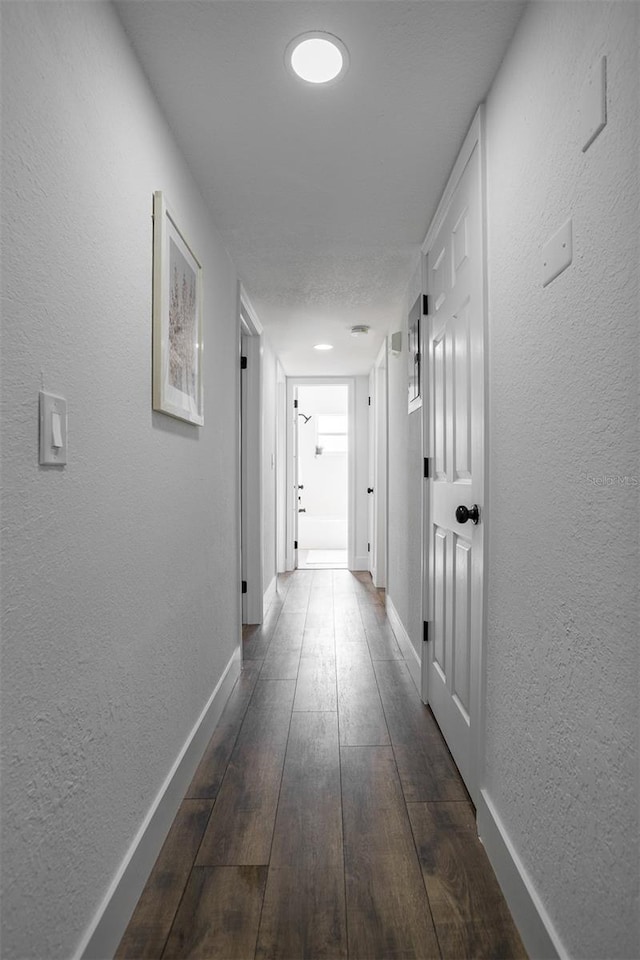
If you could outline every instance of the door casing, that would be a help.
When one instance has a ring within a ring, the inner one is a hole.
[[[371,485],[373,489],[369,523],[369,534],[370,550],[369,567],[374,585],[378,588],[386,588],[387,555],[387,528],[388,506],[387,498],[388,480],[387,438],[388,430],[387,379],[387,342],[385,338],[370,374],[370,449],[369,453]]]
[[[241,525],[241,579],[247,583],[246,593],[242,594],[242,623],[261,623],[263,619],[263,546],[262,541],[263,519],[262,482],[262,327],[244,291],[241,286],[239,326],[242,355],[247,356],[247,367],[241,371]]]

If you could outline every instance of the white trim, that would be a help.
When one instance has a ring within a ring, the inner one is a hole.
[[[375,499],[373,551],[373,581],[376,588],[387,588],[388,542],[388,381],[387,340],[386,336],[373,367],[374,379],[374,419],[375,425],[374,438],[374,481]]]
[[[275,597],[277,590],[277,578],[275,575],[267,588],[264,593],[263,602],[265,610]]]
[[[538,960],[568,960],[569,956],[506,830],[485,789],[480,791],[480,800],[477,810],[478,835],[482,841],[528,954]]]
[[[286,561],[287,498],[287,393],[286,378],[279,359],[276,363],[276,390],[277,396],[276,407],[276,500],[277,551],[276,566],[277,573],[283,573],[287,569]]]
[[[489,325],[489,296],[488,216],[487,157],[487,146],[485,132],[485,108],[482,103],[477,111],[478,143],[480,163],[482,215],[481,241],[482,245],[481,258],[483,273],[483,289],[484,383],[484,409],[483,420],[484,430],[483,521],[485,529],[483,539],[483,585],[482,608],[483,612],[479,672],[477,732],[476,744],[477,768],[477,780],[481,793],[484,785],[486,769],[486,692],[487,680],[486,655],[488,631],[490,556],[489,546],[491,534],[490,485],[490,384],[489,361],[490,344]]]
[[[243,285],[240,283],[240,297],[242,305],[246,314],[246,319],[252,335],[258,336],[262,336],[263,332],[263,327],[251,302]]]
[[[356,518],[357,504],[356,475],[357,471],[356,454],[356,378],[345,378],[348,388],[348,489],[348,518],[347,565],[350,570],[369,570],[369,555],[363,558],[355,556],[356,546]]]
[[[297,428],[297,421],[294,413],[295,387],[292,379],[286,378],[285,439],[286,461],[286,505],[285,570],[289,572],[295,570],[297,554],[294,544],[297,537],[297,515],[296,511],[297,497],[297,479],[294,461],[295,455],[294,450],[295,438],[293,433]]]
[[[401,651],[402,652],[410,674],[419,694],[421,694],[421,677],[422,669],[421,660],[400,617],[390,596],[387,593],[385,603],[387,616]]]
[[[422,253],[426,255],[448,211],[448,208],[459,181],[477,144],[482,142],[482,129],[484,114],[484,105],[481,104],[475,114],[452,170],[446,186],[428,230],[421,248]]]
[[[243,576],[242,543],[242,420],[241,408],[243,383],[241,367],[242,345],[242,336],[241,283],[237,280],[236,289],[236,388],[235,392],[236,448],[235,519],[236,544],[238,545],[237,560],[237,580],[236,603],[238,631],[237,640],[242,656],[242,631],[244,607],[243,596],[241,592],[241,583]]]
[[[263,623],[263,562],[262,533],[263,529],[262,474],[263,449],[262,444],[262,327],[241,286],[240,291],[241,300],[240,311],[241,332],[244,338],[243,349],[247,359],[247,367],[242,376],[243,401],[242,410],[243,424],[246,432],[243,436],[242,514],[242,579],[247,581],[247,593],[242,596],[243,623]]]
[[[376,370],[373,366],[369,372],[368,379],[367,452],[367,489],[368,493],[367,500],[367,530],[368,552],[368,569],[374,586],[378,587],[375,559],[376,542],[375,501],[379,492],[376,477],[376,464],[375,460],[376,442],[375,417],[376,405]],[[369,488],[373,488],[373,495],[369,495]]]
[[[422,618],[423,622],[431,621],[431,612],[433,604],[431,579],[429,566],[430,562],[431,513],[430,508],[430,481],[423,478],[421,493],[421,519],[422,523],[421,556],[421,579],[422,587],[421,596]],[[421,389],[423,400],[421,416],[422,452],[423,460],[428,457],[433,466],[433,460],[430,448],[431,386],[429,379],[429,357],[427,347],[427,331],[430,321],[423,308],[421,315],[420,333],[421,369]],[[427,645],[423,644],[421,660],[421,678],[420,687],[421,699],[425,704],[429,704],[429,666]],[[421,251],[422,294],[428,291],[427,276],[427,254]]]
[[[74,960],[96,960],[113,956],[119,943],[202,756],[210,740],[241,669],[241,649],[236,647],[222,675],[178,755],[145,817],[92,921],[85,933],[74,955]]]

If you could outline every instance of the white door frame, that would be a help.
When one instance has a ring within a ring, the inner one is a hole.
[[[485,756],[485,720],[486,680],[485,676],[487,619],[489,512],[488,432],[489,348],[488,332],[486,237],[486,177],[484,129],[484,105],[480,105],[474,117],[422,246],[423,290],[427,290],[427,257],[437,233],[446,217],[451,200],[474,150],[478,147],[480,164],[481,200],[481,255],[483,292],[481,305],[484,335],[484,389],[483,452],[481,472],[482,488],[482,521],[484,526],[482,562],[483,566],[483,588],[479,651],[479,666],[475,701],[476,709],[472,724],[472,754],[475,759],[470,791],[476,805],[483,785]],[[423,621],[431,621],[433,606],[433,577],[429,567],[429,550],[431,531],[430,482],[427,478],[423,484],[423,525],[422,548],[423,588]],[[423,453],[433,464],[433,452],[430,448],[430,426],[431,398],[428,366],[425,362],[423,369]],[[423,643],[422,672],[422,700],[429,703],[428,676],[427,664],[430,651],[424,649],[427,645]],[[421,351],[425,357],[427,317],[422,324]]]
[[[371,572],[374,585],[378,588],[386,588],[387,568],[387,551],[388,537],[387,533],[388,513],[388,461],[387,448],[388,426],[387,381],[387,342],[386,337],[372,369],[373,379],[372,405],[373,411],[373,439],[374,447],[373,458],[374,474],[373,478],[374,494],[374,510],[371,546]]]
[[[367,493],[367,531],[368,571],[374,583],[375,581],[376,526],[375,521],[376,499],[379,493],[376,478],[375,452],[376,448],[375,435],[375,414],[377,406],[376,397],[375,371],[373,366],[369,372],[368,385],[368,417],[367,432],[368,436]]]
[[[293,416],[294,389],[300,386],[343,385],[348,386],[348,423],[349,439],[347,465],[348,480],[347,564],[349,569],[355,569],[355,520],[356,516],[355,459],[355,377],[287,377],[287,416]],[[297,501],[297,482],[294,469],[294,454],[291,438],[291,431],[287,429],[287,524],[286,547],[286,571],[295,570],[295,561],[294,540],[296,535]]]
[[[284,371],[279,360],[276,364],[276,454],[275,458],[276,476],[276,570],[278,574],[287,571],[287,438],[287,385]]]
[[[247,359],[247,367],[241,371],[242,409],[242,451],[241,462],[242,466],[241,537],[242,579],[247,585],[247,590],[242,596],[242,623],[261,623],[263,619],[263,558],[262,541],[263,519],[262,484],[262,327],[242,286],[240,292],[239,330],[242,353]]]

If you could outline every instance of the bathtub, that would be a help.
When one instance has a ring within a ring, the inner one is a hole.
[[[347,549],[347,518],[334,516],[310,515],[301,512],[298,516],[298,543],[300,549]]]

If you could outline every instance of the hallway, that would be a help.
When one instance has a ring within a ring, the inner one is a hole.
[[[310,958],[380,958],[520,958],[526,955],[476,832],[472,805],[431,714],[421,703],[385,615],[383,600],[367,574],[340,570],[316,570],[283,575],[262,627],[245,627],[244,668],[194,778],[118,950],[117,958]]]

